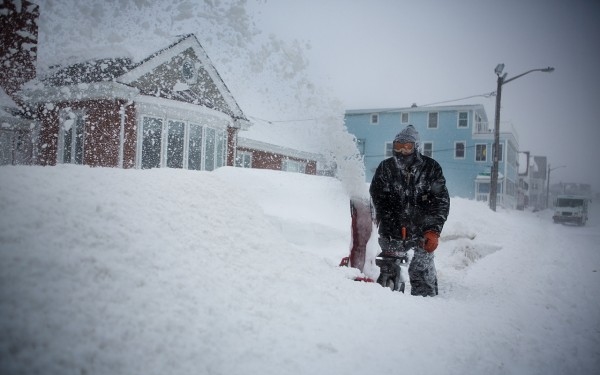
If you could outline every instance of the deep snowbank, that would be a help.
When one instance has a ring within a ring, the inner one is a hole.
[[[210,173],[164,169],[129,170],[60,166],[56,167],[2,167],[0,175],[0,372],[14,374],[166,374],[324,374],[395,373],[404,371],[434,374],[591,373],[600,366],[599,280],[598,216],[593,216],[588,227],[553,226],[546,213],[491,212],[484,204],[455,198],[436,258],[442,292],[438,298],[426,299],[391,292],[373,284],[350,281],[356,270],[336,267],[348,250],[350,221],[346,191],[336,179],[278,172],[224,168]],[[378,251],[373,237],[368,247],[371,258]],[[371,265],[365,272],[375,277],[377,270]]]

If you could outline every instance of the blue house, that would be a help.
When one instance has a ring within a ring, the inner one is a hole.
[[[451,196],[487,201],[489,200],[491,167],[493,162],[492,153],[494,139],[493,124],[489,123],[483,105],[469,105],[418,107],[414,105],[408,108],[394,108],[347,110],[345,114],[345,124],[349,132],[355,136],[358,149],[363,157],[367,182],[370,182],[379,163],[384,159],[392,155],[392,142],[396,134],[410,123],[420,132],[420,149],[422,153],[431,157],[438,161],[443,169]],[[498,190],[497,203],[505,208],[515,208],[519,180],[518,171],[518,143],[516,134],[512,127],[508,131],[501,128],[500,140]]]

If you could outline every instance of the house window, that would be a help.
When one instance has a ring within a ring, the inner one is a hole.
[[[189,126],[188,153],[188,169],[193,170],[202,170],[202,151],[203,129],[201,125],[191,123]]]
[[[226,143],[225,132],[223,131],[207,127],[205,131],[206,144],[205,145],[205,170],[210,171],[225,165],[225,155]]]
[[[375,125],[379,123],[379,114],[375,113],[374,113],[370,115],[370,123]]]
[[[141,161],[141,165],[142,169],[156,168],[161,166],[162,131],[163,120],[159,118],[149,117],[144,117],[142,125],[142,138]]]
[[[168,128],[166,158],[167,156],[166,165],[169,168],[183,168],[184,164],[184,137],[185,123],[181,121],[168,121]]]
[[[501,142],[499,145],[499,150],[498,161],[501,162],[503,161],[503,145]],[[493,146],[492,149],[493,151]]]
[[[213,170],[226,164],[227,134],[225,130],[211,128],[178,120],[170,120],[165,123],[165,119],[153,117],[143,116],[139,142],[140,146],[140,168],[145,169],[163,167],[196,170]]]
[[[197,77],[197,69],[196,69],[193,61],[189,59],[186,59],[183,63],[181,68],[181,72],[183,80],[188,83],[194,83]]]
[[[476,147],[476,151],[475,160],[478,161],[487,161],[487,144],[477,144]]]
[[[393,154],[393,143],[391,142],[386,142],[385,147],[385,157],[391,157]]]
[[[294,172],[301,173],[305,173],[306,165],[307,164],[302,162],[286,159],[282,161],[282,171]]]
[[[59,119],[60,117],[58,148],[58,162],[61,163],[84,164],[85,125],[85,117],[83,112],[79,111],[73,111],[70,109],[66,109],[60,112]]]
[[[489,133],[490,131],[489,127],[488,129],[488,124],[484,122],[483,121],[480,115],[476,113],[475,116],[475,126],[477,130],[478,133]]]
[[[365,146],[366,140],[364,139],[356,139],[356,145],[358,150],[361,156],[365,154]]]
[[[438,112],[430,112],[428,115],[428,128],[438,128]]]
[[[401,123],[404,124],[408,123],[409,121],[409,113],[405,112],[401,113]]]
[[[238,152],[236,158],[235,165],[236,167],[247,168],[252,168],[252,153],[248,152]]]
[[[433,143],[431,142],[424,142],[423,145],[423,155],[430,157],[432,157],[433,151]]]
[[[468,112],[459,112],[458,115],[458,128],[467,128],[468,126]]]
[[[459,142],[455,142],[455,159],[464,159],[465,157],[465,142],[461,142],[463,141]]]

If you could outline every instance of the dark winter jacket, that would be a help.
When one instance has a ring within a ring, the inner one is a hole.
[[[407,228],[407,237],[421,237],[426,230],[434,230],[440,234],[449,212],[450,201],[445,179],[439,164],[434,159],[417,153],[412,165],[407,167],[402,165],[395,156],[386,159],[379,164],[372,181],[370,188],[370,192],[375,211],[376,219],[379,223],[379,236],[397,239],[402,239],[402,226]]]

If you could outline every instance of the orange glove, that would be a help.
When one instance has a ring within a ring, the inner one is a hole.
[[[429,230],[424,233],[424,243],[423,248],[429,253],[433,252],[438,246],[439,233],[435,232],[436,231]]]

